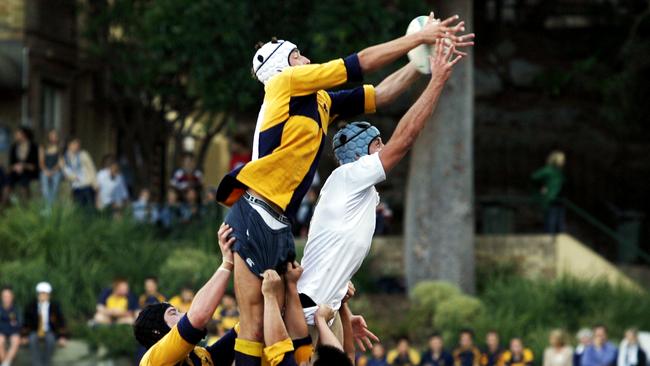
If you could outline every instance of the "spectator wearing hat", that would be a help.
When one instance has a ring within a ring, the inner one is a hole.
[[[51,300],[52,286],[47,282],[39,282],[36,287],[37,296],[25,309],[23,335],[28,337],[29,346],[31,355],[32,365],[37,366],[46,366],[51,365],[51,360],[57,344],[62,347],[66,346],[68,335],[65,320],[59,304],[55,301]]]
[[[1,366],[10,366],[14,359],[18,351],[20,344],[20,329],[22,322],[22,318],[14,301],[14,294],[12,288],[8,287],[3,287],[0,296],[0,358]],[[9,348],[6,350],[7,343],[9,343]]]

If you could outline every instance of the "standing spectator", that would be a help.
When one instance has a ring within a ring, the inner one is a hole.
[[[189,309],[193,300],[195,295],[194,290],[189,287],[190,286],[186,286],[181,289],[181,294],[175,296],[170,299],[169,303],[177,309],[181,313],[186,313]]]
[[[465,329],[461,330],[459,338],[459,343],[458,347],[454,350],[453,354],[455,366],[480,366],[481,351],[474,345],[474,332],[470,329]]]
[[[389,366],[386,358],[386,354],[385,347],[380,343],[375,343],[372,349],[371,356],[366,362],[366,366]],[[360,362],[358,364],[362,363],[360,358]]]
[[[618,358],[617,366],[647,366],[647,356],[645,352],[638,343],[638,331],[634,327],[626,331],[624,340],[621,343]]]
[[[532,366],[534,358],[532,351],[528,348],[524,348],[523,341],[519,338],[513,338],[510,342],[510,346],[509,350],[505,351],[502,355],[500,359],[499,366]]]
[[[174,173],[170,182],[171,186],[180,192],[183,192],[189,188],[193,188],[200,190],[203,184],[203,174],[201,170],[197,169],[195,159],[193,153],[184,153],[182,159],[181,168],[177,169]]]
[[[251,160],[252,156],[251,151],[252,150],[248,147],[247,138],[244,134],[237,134],[230,140],[230,149],[231,157],[229,165],[229,171],[232,171],[242,166]]]
[[[532,174],[532,179],[540,185],[540,194],[541,202],[544,212],[544,226],[545,232],[553,234],[564,232],[565,228],[565,211],[560,199],[565,178],[562,170],[565,164],[565,156],[563,152],[559,151],[554,151],[547,157],[547,164]]]
[[[497,332],[491,329],[486,335],[486,346],[483,352],[482,352],[480,364],[482,366],[496,366],[498,363],[500,358],[503,351],[500,344],[500,340],[499,336]]]
[[[79,138],[72,138],[68,144],[66,153],[64,155],[64,166],[63,170],[68,180],[71,181],[73,200],[82,207],[93,207],[95,200],[95,189],[97,185],[96,178],[96,171],[95,166],[90,156],[86,151],[81,149],[81,144]]]
[[[129,290],[129,284],[125,279],[119,278],[115,278],[112,288],[105,289],[100,295],[97,304],[94,320],[96,324],[132,324],[135,319],[135,313],[137,309],[137,299],[133,296]]]
[[[56,200],[62,175],[63,155],[58,134],[56,130],[51,130],[48,134],[45,143],[39,149],[39,157],[40,175],[41,191],[47,207],[51,207]]]
[[[149,189],[141,189],[138,199],[132,203],[132,211],[133,217],[136,222],[145,223],[150,223],[155,221],[154,208],[151,202],[151,195]]]
[[[578,341],[578,345],[576,347],[573,357],[573,366],[582,366],[581,360],[585,350],[592,343],[592,339],[593,333],[591,330],[592,329],[584,328],[578,332],[576,336]]]
[[[21,127],[15,132],[14,139],[14,143],[11,145],[9,158],[10,168],[5,196],[9,197],[15,188],[19,188],[20,195],[25,199],[29,199],[31,195],[30,189],[30,185],[32,181],[38,178],[38,170],[39,166],[38,155],[38,146],[34,143],[32,131],[25,127]]]
[[[182,217],[182,210],[181,205],[178,199],[178,194],[176,190],[171,188],[167,190],[166,203],[160,209],[156,215],[162,227],[166,229],[170,229],[176,225],[180,221]]]
[[[108,155],[103,160],[103,168],[97,173],[97,185],[98,189],[97,206],[98,210],[107,210],[116,213],[120,211],[128,201],[128,191],[122,175],[121,175],[119,165],[112,155]]]
[[[166,297],[159,292],[158,285],[158,280],[156,276],[150,276],[145,279],[144,284],[144,288],[145,292],[140,296],[139,301],[139,305],[140,309],[144,309],[147,305],[159,303],[166,301]]]
[[[607,328],[603,325],[599,325],[593,328],[593,343],[585,349],[581,362],[581,366],[613,366],[616,364],[617,356],[617,349],[607,338]]]
[[[442,337],[439,333],[435,333],[430,336],[429,341],[429,349],[422,354],[420,365],[423,366],[453,366],[454,363],[453,356],[443,348],[444,345]]]
[[[33,366],[49,366],[57,343],[63,348],[67,343],[67,333],[65,319],[58,303],[51,300],[52,286],[46,282],[39,282],[36,287],[37,298],[28,305],[25,309],[25,322],[23,332],[28,338],[32,362]]]
[[[10,366],[14,359],[18,351],[20,344],[20,334],[22,322],[22,318],[18,307],[14,302],[14,295],[13,290],[9,287],[3,287],[0,294],[0,358],[1,366]],[[8,351],[6,348],[9,343]]]
[[[398,366],[414,366],[419,365],[420,361],[420,356],[416,350],[410,347],[410,343],[407,337],[403,336],[398,339],[396,348],[390,351],[387,356],[387,361],[389,365]]]
[[[544,351],[543,366],[573,366],[573,349],[567,343],[565,334],[561,329],[556,329],[551,332],[549,336],[549,347]]]

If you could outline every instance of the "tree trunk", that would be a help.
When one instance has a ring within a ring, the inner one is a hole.
[[[407,284],[410,291],[419,282],[425,280],[445,280],[457,285],[466,292],[473,293],[475,286],[474,253],[473,182],[473,160],[472,156],[473,126],[473,57],[471,53],[457,65],[440,98],[437,109],[412,150],[406,196],[405,215],[405,235]],[[466,29],[472,32],[472,0],[457,0],[453,1],[435,1],[432,7],[438,17],[445,18],[457,13],[466,22]]]

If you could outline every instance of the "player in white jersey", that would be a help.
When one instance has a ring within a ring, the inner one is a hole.
[[[390,140],[384,146],[378,129],[367,122],[353,122],[341,129],[333,138],[333,148],[340,166],[331,173],[323,187],[310,225],[308,239],[301,265],[305,269],[297,285],[308,324],[313,327],[313,316],[320,304],[327,304],[337,311],[348,290],[348,283],[359,268],[370,249],[376,221],[376,207],[380,200],[374,185],[385,180],[388,172],[397,165],[411,147],[435,108],[439,97],[454,65],[461,59],[461,54],[452,59],[454,48],[437,47],[435,54],[431,58],[431,79],[419,98],[399,122]]]

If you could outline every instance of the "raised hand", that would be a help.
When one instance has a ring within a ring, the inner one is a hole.
[[[459,54],[456,52],[454,44],[448,45],[443,41],[441,40],[435,43],[436,47],[433,55],[429,56],[431,69],[432,81],[443,84],[448,80],[454,65],[460,61],[464,56],[463,54]],[[453,57],[455,53],[456,57]]]
[[[263,279],[261,288],[262,294],[266,297],[273,297],[277,299],[283,297],[284,283],[278,273],[274,270],[266,270],[263,274]]]
[[[218,231],[218,240],[220,249],[222,256],[223,262],[228,263],[232,266],[234,259],[234,255],[232,250],[232,246],[236,239],[233,237],[229,237],[233,230],[228,224],[222,223]]]
[[[297,261],[292,262],[294,263],[289,263],[287,267],[287,271],[285,275],[285,279],[287,283],[287,285],[293,285],[297,284],[298,281],[303,272],[303,269]]]
[[[349,281],[348,286],[348,290],[346,294],[342,300],[342,303],[346,303],[355,295],[356,291],[356,289],[354,285],[351,281]]]
[[[475,34],[471,33],[462,35],[458,35],[459,32],[465,32],[465,22],[461,21],[455,24],[452,24],[460,18],[457,14],[442,21],[434,18],[434,13],[431,12],[428,20],[424,27],[420,30],[424,43],[432,44],[444,38],[449,39],[454,45],[456,49],[455,54],[467,55],[459,50],[458,49],[460,48],[473,46]]]
[[[371,342],[378,342],[380,341],[378,337],[368,329],[367,323],[363,317],[359,315],[351,316],[351,322],[353,330],[353,335],[358,346],[362,351],[366,352],[366,345],[370,349],[372,349],[373,343]]]

